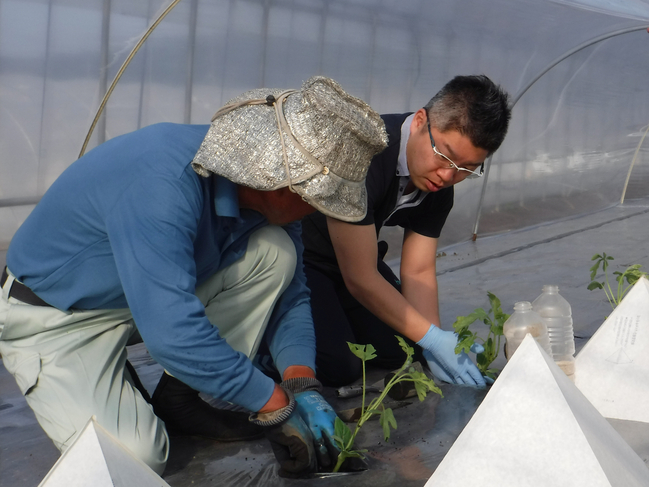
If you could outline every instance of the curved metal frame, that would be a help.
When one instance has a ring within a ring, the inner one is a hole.
[[[649,131],[649,124],[639,142],[633,157],[625,182],[620,201],[620,204],[623,204],[625,196],[629,181],[630,181],[631,173],[643,142]]]
[[[153,31],[158,25],[167,15],[181,0],[173,0],[172,2],[161,14],[147,30],[135,46],[120,68],[109,88],[106,92],[98,109],[81,148],[79,157],[83,156],[93,132],[106,105],[108,100],[112,93],[117,83],[135,55]]]
[[[617,36],[642,30],[649,30],[649,25],[643,25],[617,30],[600,35],[585,42],[568,51],[553,61],[536,76],[522,89],[515,96],[512,101],[510,107],[512,109],[524,94],[541,78],[550,70],[567,58],[580,51],[597,43],[608,39]],[[472,241],[476,240],[487,184],[493,155],[488,157],[485,166],[485,171],[473,232]],[[628,176],[630,178],[630,170]]]

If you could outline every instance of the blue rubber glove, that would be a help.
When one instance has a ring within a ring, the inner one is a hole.
[[[333,437],[335,433],[334,424],[336,417],[337,417],[332,407],[322,396],[318,391],[305,391],[294,395],[297,405],[297,410],[300,416],[309,428],[314,440],[315,450],[319,466],[326,468],[335,466],[339,452],[335,446]]]
[[[470,348],[470,351],[476,355],[484,352],[484,346],[478,343],[474,343]]]
[[[482,375],[466,353],[462,352],[459,354],[455,354],[455,348],[457,344],[457,334],[449,331],[444,331],[432,324],[425,336],[416,343],[424,349],[423,353],[433,374],[439,379],[451,383],[459,385],[466,385],[481,388],[486,387],[485,381]]]

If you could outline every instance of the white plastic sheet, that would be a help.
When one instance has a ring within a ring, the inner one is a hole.
[[[649,485],[649,472],[644,463],[541,348],[529,334],[508,363],[484,400],[426,485],[450,487],[472,485],[500,487],[506,486],[553,487],[595,486],[638,487]]]
[[[593,404],[604,417],[649,423],[649,384],[646,379],[649,375],[649,281],[643,277],[638,281],[579,353],[575,362],[575,384]]]
[[[93,416],[71,446],[66,450],[38,487],[129,487],[133,486],[144,487],[169,487],[169,485],[144,463],[133,456],[131,452],[127,449],[98,424]]]
[[[265,86],[295,88],[315,73],[330,76],[382,113],[417,110],[454,74],[485,73],[514,95],[559,56],[589,40],[619,29],[649,25],[645,0],[629,2],[525,0],[442,0],[430,3],[413,0],[270,0],[183,0],[157,28],[123,75],[91,140],[91,147],[115,136],[158,121],[207,123],[218,107],[243,90]],[[516,104],[509,136],[494,157],[482,209],[479,232],[483,234],[506,231],[604,208],[618,202],[631,159],[649,119],[649,99],[645,90],[649,73],[649,34],[642,30],[602,41],[567,58],[545,74]],[[76,157],[103,94],[137,40],[168,4],[166,0],[0,0],[0,249],[5,246],[31,207],[18,206],[16,199],[34,202]],[[456,204],[441,239],[441,245],[470,239],[477,213],[482,181],[466,181],[457,186]],[[627,197],[646,196],[649,177],[649,149],[641,147]]]

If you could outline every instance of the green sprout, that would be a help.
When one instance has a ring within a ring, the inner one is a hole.
[[[604,290],[607,298],[613,309],[618,306],[632,285],[636,283],[640,278],[649,275],[641,270],[641,264],[634,264],[627,267],[623,272],[616,271],[612,274],[618,277],[614,278],[618,283],[616,292],[614,292],[609,283],[608,272],[609,262],[615,259],[611,256],[604,253],[601,254],[596,254],[590,259],[596,263],[590,269],[590,277],[591,281],[587,288],[590,290],[600,289]],[[604,280],[600,282],[595,279],[600,266],[604,275]],[[626,280],[627,286],[624,285]]]
[[[470,314],[466,316],[458,316],[453,326],[454,330],[458,335],[458,343],[455,349],[456,353],[464,352],[468,353],[475,342],[481,341],[485,351],[476,355],[476,360],[478,368],[483,375],[495,380],[498,372],[498,370],[489,367],[496,358],[500,350],[501,340],[503,333],[503,325],[510,315],[503,312],[500,301],[493,293],[487,292],[491,307],[488,314],[483,308],[477,308]],[[468,329],[474,322],[479,320],[489,327],[489,332],[486,340],[482,338],[476,333]],[[493,317],[489,317],[489,312]]]
[[[390,428],[397,430],[397,423],[391,408],[385,408],[382,403],[392,387],[398,383],[408,381],[413,382],[420,402],[424,400],[429,391],[442,395],[441,390],[422,372],[416,370],[412,365],[412,357],[414,353],[414,349],[408,345],[402,337],[396,336],[397,340],[407,356],[406,360],[403,365],[386,384],[382,393],[365,407],[365,387],[366,383],[365,362],[376,357],[375,349],[371,344],[365,345],[354,344],[347,342],[351,352],[362,360],[362,373],[363,389],[361,411],[360,417],[353,432],[338,416],[335,421],[335,434],[333,438],[340,452],[333,472],[338,472],[345,460],[352,457],[363,458],[366,450],[353,450],[354,442],[362,426],[374,415],[378,414],[380,424],[383,430],[384,440],[388,440],[390,436]]]

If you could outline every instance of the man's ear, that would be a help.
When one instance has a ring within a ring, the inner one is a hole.
[[[290,197],[292,193],[287,186],[271,191],[267,192],[268,198],[272,201],[283,201]]]
[[[423,129],[427,129],[427,124],[428,120],[427,118],[425,109],[421,108],[414,113],[414,117],[411,126],[411,131],[418,131]]]

